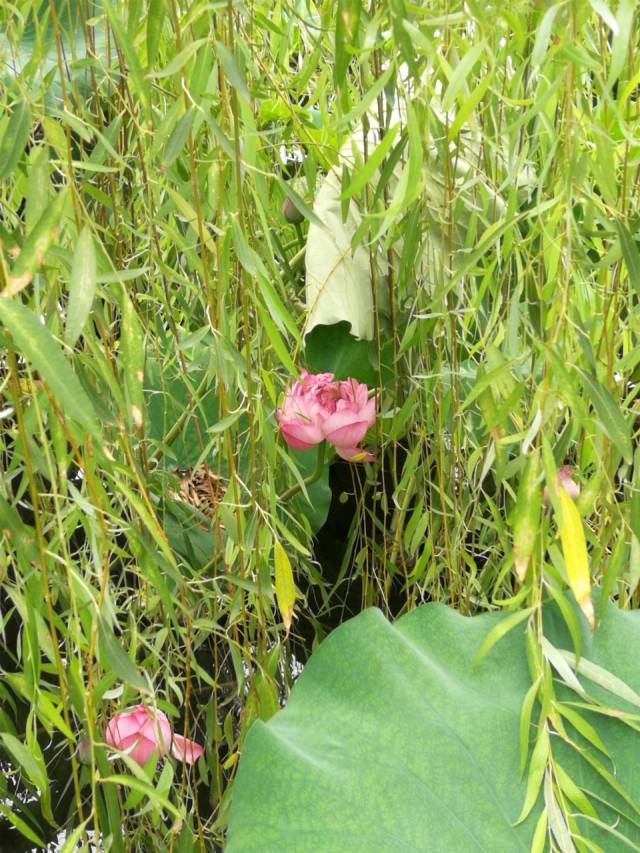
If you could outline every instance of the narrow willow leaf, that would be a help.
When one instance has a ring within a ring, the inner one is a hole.
[[[542,505],[542,490],[540,480],[541,471],[540,460],[540,451],[536,449],[529,454],[526,460],[519,487],[513,515],[513,524],[514,560],[518,579],[523,583],[530,560],[534,550],[536,537],[539,529]]]
[[[620,842],[621,846],[616,849],[626,848],[637,853],[640,849],[633,841],[606,822],[601,820],[597,820],[589,815],[584,815],[583,819],[599,827],[602,831],[607,833]],[[581,839],[592,853],[610,853],[614,848],[609,846],[607,850],[586,839]]]
[[[148,682],[138,671],[136,666],[126,653],[118,640],[115,636],[112,629],[102,618],[99,623],[98,640],[98,645],[100,653],[100,662],[107,673],[110,669],[118,678],[143,693],[150,694]]]
[[[635,536],[640,540],[640,447],[636,447],[634,457],[632,491],[630,502],[630,516],[629,521],[631,529]]]
[[[0,803],[0,813],[23,835],[32,842],[36,844],[43,849],[47,846],[46,842],[42,841],[37,834],[33,831],[29,825],[10,809],[7,805]]]
[[[121,480],[117,486],[133,507],[141,520],[144,524],[163,553],[171,567],[177,569],[175,557],[168,544],[166,535],[160,526],[157,518],[149,509],[147,505],[133,490],[128,488]]]
[[[58,345],[49,331],[39,321],[33,312],[17,301],[0,298],[0,320],[9,332],[19,352],[30,361],[50,388],[57,400],[63,413],[76,421],[88,431],[96,436],[100,436],[100,427],[91,401],[72,369],[65,359]]]
[[[622,699],[640,708],[640,695],[637,693],[622,680],[612,673],[589,660],[582,658],[577,662],[574,654],[566,650],[562,650],[561,653],[568,662],[581,674],[595,683]]]
[[[134,280],[145,275],[149,269],[148,267],[140,267],[138,268],[132,268],[125,270],[118,270],[112,273],[104,273],[97,275],[97,284],[104,284],[121,283]]]
[[[14,736],[5,732],[1,732],[0,738],[8,752],[15,761],[24,771],[29,779],[40,791],[43,795],[48,786],[48,781],[45,770],[38,759],[29,748]]]
[[[581,696],[585,696],[586,692],[580,683],[575,674],[560,651],[551,644],[546,637],[542,637],[542,649],[545,657],[553,667],[566,685],[576,692]]]
[[[640,253],[636,242],[627,226],[618,219],[616,223],[623,258],[626,265],[630,283],[634,288],[640,298]]]
[[[123,819],[118,792],[111,786],[104,786],[100,785],[100,795],[97,799],[96,805],[100,812],[101,825],[118,826]],[[97,764],[101,779],[107,777],[113,768],[113,764],[108,759],[105,749],[97,748],[96,753]],[[123,838],[119,833],[114,833],[113,853],[125,853]]]
[[[619,30],[618,22],[604,0],[589,0],[590,5],[594,10],[602,19],[612,31],[614,36],[618,34]]]
[[[517,360],[513,359],[504,362],[494,369],[487,373],[478,374],[478,378],[470,392],[466,395],[463,403],[461,409],[464,410],[470,406],[486,389],[494,387],[501,381],[507,380],[511,378],[510,373],[516,366]]]
[[[554,773],[561,790],[574,804],[583,814],[588,814],[594,817],[598,817],[596,810],[582,789],[577,785],[560,765],[556,764],[554,767]]]
[[[640,814],[640,804],[627,790],[616,778],[615,774],[611,772],[588,750],[580,750],[580,754],[609,785],[612,789],[616,791],[637,814]]]
[[[558,846],[559,853],[576,853],[576,849],[572,841],[563,810],[555,794],[551,773],[552,772],[546,771],[544,781],[544,799],[548,820],[550,830]]]
[[[38,550],[36,536],[34,528],[24,523],[15,508],[0,494],[0,530],[10,541],[18,557],[28,563],[36,563],[38,559]]]
[[[408,185],[406,194],[403,199],[403,205],[408,206],[411,202],[421,191],[423,184],[423,140],[421,134],[421,128],[417,113],[410,101],[407,105],[407,125],[409,144],[408,172],[407,177]]]
[[[193,109],[190,108],[179,120],[170,135],[163,152],[162,158],[162,162],[165,167],[170,167],[181,153],[186,143],[191,128],[193,117]]]
[[[389,0],[389,6],[392,13],[392,17],[393,35],[395,43],[400,49],[402,57],[409,67],[411,74],[415,76],[417,72],[416,51],[412,40],[408,33],[404,27],[404,22],[408,19],[409,15],[405,0]]]
[[[150,69],[153,65],[157,55],[163,25],[166,13],[166,0],[150,0],[147,18],[146,36],[147,46],[147,64]]]
[[[519,723],[520,759],[520,777],[524,774],[529,751],[529,740],[531,725],[531,716],[535,700],[542,682],[542,678],[540,675],[533,683],[528,690],[525,696],[521,707]]]
[[[631,594],[634,593],[640,581],[640,446],[635,450],[634,459],[633,477],[632,488],[632,494],[629,502],[630,504],[629,521],[631,529],[631,540],[628,579]]]
[[[360,102],[354,106],[351,110],[340,118],[338,124],[338,129],[343,130],[353,123],[367,111],[384,90],[391,79],[395,71],[395,67],[392,63],[372,85],[363,96]]]
[[[167,185],[166,190],[178,209],[180,213],[186,220],[198,239],[202,236],[205,244],[211,252],[215,252],[215,245],[210,232],[206,225],[203,223],[203,232],[201,236],[198,220],[198,216],[195,210],[184,197],[170,186]]]
[[[557,3],[547,9],[537,29],[534,45],[531,54],[531,65],[533,70],[536,70],[541,64],[546,53],[554,21],[563,4]]]
[[[285,550],[278,539],[274,539],[274,548],[275,586],[276,598],[285,628],[286,636],[288,636],[292,622],[294,605],[296,598],[296,593],[291,564]]]
[[[117,774],[100,779],[103,785],[110,784],[121,786],[137,791],[148,797],[150,801],[155,806],[166,810],[182,823],[183,817],[173,803],[166,797],[160,794],[158,790],[150,783],[134,777],[121,774]],[[134,764],[131,760],[128,765],[131,770],[134,770]]]
[[[248,101],[250,97],[245,78],[241,70],[233,53],[220,41],[215,41],[215,50],[229,84],[235,89],[239,96]]]
[[[531,843],[531,853],[543,853],[546,848],[548,829],[548,815],[545,807],[541,813],[536,824]]]
[[[48,250],[60,226],[62,213],[66,200],[66,192],[63,190],[58,193],[55,198],[44,211],[33,230],[27,237],[20,253],[11,271],[6,289],[1,293],[5,296],[11,296],[16,294],[30,283],[34,274],[44,262]]]
[[[518,824],[525,820],[533,808],[537,800],[544,777],[550,749],[549,734],[546,724],[541,724],[535,746],[532,755],[530,764],[524,803],[520,814],[515,823]]]
[[[630,593],[633,594],[636,590],[640,581],[640,540],[632,533],[629,561],[629,570],[628,574],[629,580]]]
[[[606,747],[595,728],[581,715],[566,703],[556,703],[554,706],[559,712],[582,736],[605,755],[609,758],[609,753]]]
[[[297,370],[289,351],[276,325],[272,320],[269,314],[260,303],[257,303],[257,308],[266,334],[276,354],[283,365],[291,375],[295,375]]]
[[[128,295],[123,290],[122,302],[121,347],[119,361],[121,365],[124,378],[125,394],[127,409],[127,420],[138,432],[142,429],[144,422],[144,394],[143,389],[145,354],[144,333],[132,302]]]
[[[599,845],[581,835],[572,827],[572,838],[578,843],[583,846],[585,853],[606,853],[606,851]],[[590,820],[589,816],[585,816],[585,820]]]
[[[635,0],[620,0],[617,9],[616,17],[617,27],[617,32],[614,36],[612,45],[611,58],[607,80],[607,86],[611,87],[623,71],[627,58],[629,42],[631,35],[634,13],[636,5]]]
[[[371,179],[380,167],[384,159],[387,155],[393,143],[400,128],[400,124],[394,124],[385,134],[380,144],[376,146],[362,168],[357,171],[342,193],[341,199],[349,198],[362,190]]]
[[[89,819],[87,818],[71,832],[68,835],[63,845],[60,849],[60,853],[75,853],[82,837]]]
[[[513,612],[500,621],[496,625],[487,635],[473,658],[473,665],[476,666],[495,644],[510,631],[526,619],[536,608],[530,607],[525,609]]]
[[[144,75],[137,51],[121,21],[119,14],[112,5],[113,0],[104,0],[104,8],[110,24],[128,67],[128,73],[133,86],[141,101],[146,112],[150,112],[150,86]]]
[[[167,66],[160,71],[150,73],[148,76],[153,79],[161,79],[171,77],[178,73],[192,56],[197,53],[201,46],[209,40],[206,39],[200,39],[191,42],[177,54]]]
[[[557,605],[570,633],[574,648],[574,652],[579,660],[582,648],[582,632],[581,627],[577,613],[574,607],[561,590],[556,588],[554,582],[548,582],[548,589]]]
[[[449,130],[450,138],[455,138],[463,127],[465,122],[469,117],[480,102],[493,82],[494,71],[493,67],[488,73],[484,74],[479,84],[475,86],[468,96],[462,99],[457,110],[455,118]]]
[[[83,228],[79,236],[74,254],[71,273],[71,283],[65,331],[65,340],[69,346],[73,346],[79,337],[90,314],[96,290],[96,257],[92,234],[88,225]]]
[[[334,80],[337,87],[342,86],[350,60],[350,49],[354,45],[358,34],[361,12],[362,0],[339,0],[336,4],[335,43]]]
[[[26,233],[31,234],[48,205],[51,188],[49,153],[47,146],[36,146],[30,151],[29,158],[27,188],[26,201]]]
[[[591,582],[587,550],[582,520],[575,504],[563,488],[558,488],[557,493],[561,508],[560,533],[567,577],[572,592],[592,628],[595,623],[594,609],[591,597]]]
[[[632,455],[631,439],[629,435],[629,424],[620,410],[619,406],[608,391],[596,380],[591,378],[588,374],[582,372],[582,378],[603,428],[604,433],[608,436],[622,455],[623,460],[630,464]]]
[[[21,101],[15,108],[7,125],[0,145],[0,181],[11,174],[23,153],[29,137],[31,122],[31,114],[29,106],[25,101]]]
[[[232,427],[246,411],[245,409],[239,409],[216,422],[215,424],[208,428],[207,432],[211,434],[215,434],[224,432]]]
[[[442,107],[444,111],[448,111],[453,105],[472,70],[476,63],[485,51],[487,44],[483,41],[476,44],[465,52],[461,60],[457,64],[446,89],[443,96],[442,103]]]
[[[601,589],[598,605],[598,618],[602,619],[610,597],[613,592],[618,578],[622,576],[626,567],[630,565],[630,556],[628,544],[623,537],[620,537],[616,543],[614,548],[612,554],[605,558],[606,560],[600,585]],[[634,534],[632,533],[632,538],[631,551],[633,548],[633,544]]]

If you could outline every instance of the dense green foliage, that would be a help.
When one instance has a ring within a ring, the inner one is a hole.
[[[249,727],[274,715],[314,645],[346,617],[374,604],[392,618],[429,600],[469,613],[503,607],[526,629],[531,664],[532,742],[544,764],[552,724],[546,714],[555,689],[540,617],[543,600],[556,598],[579,646],[578,622],[565,594],[568,585],[587,609],[591,582],[621,609],[637,606],[640,574],[640,451],[637,443],[640,317],[638,21],[633,0],[572,0],[560,3],[379,0],[130,0],[16,0],[0,7],[0,664],[0,800],[2,844],[25,850],[78,828],[76,839],[101,836],[105,850],[201,850],[223,844],[233,777]],[[378,388],[380,416],[368,437],[374,464],[324,463],[312,485],[316,454],[290,451],[279,437],[275,412],[287,384],[303,366],[357,377]],[[144,700],[167,712],[176,731],[207,745],[206,755],[192,768],[166,761],[161,769],[108,760],[104,726],[114,711]],[[339,218],[351,224],[345,254],[357,253],[360,289],[352,313],[336,316],[305,303],[305,255],[322,260],[326,208],[315,204],[331,168]],[[556,469],[567,464],[582,491],[567,507],[554,489]],[[559,779],[551,777],[545,800],[554,817],[566,810]],[[288,222],[281,211],[286,198],[305,216],[301,224]],[[349,339],[346,323],[370,340]],[[302,337],[313,310],[321,320]]]

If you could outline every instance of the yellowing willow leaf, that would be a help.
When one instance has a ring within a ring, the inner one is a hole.
[[[44,262],[47,252],[61,225],[63,211],[66,199],[66,190],[61,190],[46,208],[33,230],[27,238],[9,276],[7,286],[3,291],[3,297],[9,297],[15,295],[31,282],[33,275]]]
[[[277,603],[280,611],[287,637],[289,633],[293,616],[293,608],[296,597],[296,592],[293,577],[292,567],[288,557],[284,549],[278,540],[275,540],[274,545],[275,585]]]
[[[567,576],[570,587],[578,603],[592,628],[595,623],[593,606],[590,594],[591,589],[588,557],[584,532],[580,515],[574,501],[561,487],[557,492],[561,508],[561,515],[560,532]]]
[[[144,331],[138,318],[132,301],[124,290],[122,296],[122,315],[121,348],[119,360],[121,364],[124,377],[125,394],[127,405],[127,418],[138,431],[142,429],[144,422],[144,393],[143,388],[145,356]]]

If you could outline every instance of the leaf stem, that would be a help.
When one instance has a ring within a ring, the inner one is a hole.
[[[280,502],[288,500],[307,486],[312,484],[318,480],[322,474],[324,469],[325,453],[325,442],[318,445],[316,467],[312,474],[292,486],[283,493],[279,498]]]

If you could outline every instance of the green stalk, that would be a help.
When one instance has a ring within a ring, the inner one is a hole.
[[[297,494],[303,489],[317,481],[321,476],[324,470],[325,450],[325,442],[321,442],[318,446],[316,461],[316,466],[312,474],[307,477],[300,482],[292,486],[279,496],[278,502],[285,502]]]

